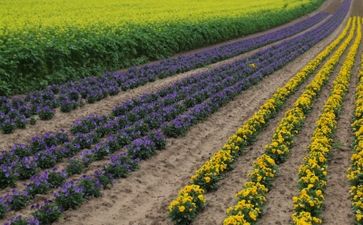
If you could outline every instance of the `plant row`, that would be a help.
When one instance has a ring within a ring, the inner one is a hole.
[[[137,23],[133,23],[134,16],[125,19],[119,23],[111,20],[108,16],[103,13],[96,17],[105,20],[105,22],[86,26],[82,25],[62,24],[58,27],[38,26],[32,27],[34,21],[25,21],[33,28],[23,30],[17,26],[16,30],[9,30],[4,26],[0,31],[0,59],[0,95],[16,94],[45,87],[49,84],[60,83],[102,73],[108,70],[115,70],[150,61],[163,58],[185,51],[254,33],[285,23],[314,10],[320,6],[323,0],[310,0],[306,3],[294,0],[295,5],[291,7],[283,7],[284,3],[278,3],[281,7],[275,8],[270,4],[250,14],[238,4],[233,4],[236,8],[231,12],[234,16],[226,15],[227,10],[218,10],[206,13],[197,13],[185,12],[187,18],[179,20],[174,17],[164,21],[144,21]],[[161,16],[170,15],[170,8],[167,13],[158,10],[151,16]],[[76,17],[80,17],[86,6],[82,5],[80,12]],[[47,5],[37,2],[40,6]],[[26,8],[26,6],[20,6],[17,8]],[[173,15],[177,12],[171,9]],[[15,17],[10,24],[14,24]],[[235,10],[240,11],[237,15]],[[116,12],[120,10],[118,6]]]
[[[305,121],[307,114],[311,111],[314,101],[319,95],[320,92],[329,79],[343,54],[352,40],[356,29],[356,21],[354,18],[353,26],[348,37],[343,44],[327,62],[312,81],[305,89],[301,96],[296,100],[291,109],[289,109],[276,128],[271,141],[265,148],[265,153],[256,160],[249,175],[249,180],[236,195],[237,203],[233,206],[227,209],[227,217],[224,221],[224,225],[241,224],[246,223],[255,224],[257,220],[262,214],[264,205],[266,204],[268,191],[272,188],[272,183],[277,175],[279,164],[285,162],[294,143],[294,139],[301,129]],[[339,83],[339,76],[334,83]]]
[[[363,224],[363,168],[363,105],[363,57],[362,55],[360,70],[358,76],[358,84],[356,89],[355,98],[355,104],[354,119],[352,124],[352,128],[354,135],[353,149],[353,153],[351,159],[351,167],[348,172],[347,176],[351,184],[350,194],[352,202],[352,209],[355,216],[355,220],[357,224]]]
[[[199,168],[191,178],[192,185],[202,189],[203,192],[213,190],[217,188],[217,182],[222,179],[224,174],[231,169],[233,164],[240,154],[242,154],[245,147],[252,143],[256,136],[269,121],[281,108],[287,100],[310,75],[314,73],[320,65],[340,43],[346,36],[349,30],[351,23],[350,19],[344,30],[335,41],[330,44],[303,68],[281,88],[276,91],[271,98],[266,101],[254,115],[250,118],[238,129],[236,133],[229,138],[227,142],[222,148],[212,155],[210,159]],[[185,200],[188,192],[184,190],[185,189],[190,189],[190,185],[188,185],[179,193],[183,193],[170,203],[169,208],[169,214],[172,220],[178,224],[182,224],[190,222],[197,214],[202,209],[195,207],[198,205]],[[182,206],[192,210],[188,210],[181,212],[179,208]],[[342,45],[341,49],[345,47]]]
[[[338,116],[343,104],[344,97],[348,91],[351,77],[352,71],[361,41],[361,21],[355,17],[354,22],[358,23],[356,37],[346,57],[338,75],[333,84],[331,92],[324,106],[323,111],[316,122],[316,126],[310,143],[308,156],[304,158],[304,162],[300,167],[298,173],[299,178],[298,185],[300,191],[298,195],[293,197],[294,211],[292,217],[293,223],[298,225],[307,224],[321,224],[322,222],[319,216],[323,208],[324,196],[324,191],[327,184],[327,179],[328,159],[332,148],[334,135],[336,128]]]
[[[106,97],[118,94],[121,91],[125,91],[143,85],[147,83],[183,72],[228,58],[271,43],[285,38],[300,32],[321,21],[327,17],[328,13],[319,13],[316,15],[306,19],[296,24],[266,34],[236,42],[222,45],[217,47],[163,60],[159,62],[145,65],[128,69],[127,71],[108,73],[100,77],[90,77],[75,82],[71,82],[61,85],[52,85],[41,91],[32,92],[24,97],[2,97],[0,100],[0,127],[4,133],[11,133],[14,129],[21,128],[25,128],[28,123],[34,124],[38,118],[42,120],[48,120],[52,118],[56,112],[55,108],[59,108],[63,112],[69,112],[88,103],[93,103]]]
[[[7,176],[3,176],[5,185],[14,185],[17,178],[27,179],[42,169],[53,167],[63,158],[78,154],[77,158],[71,159],[66,167],[66,173],[52,169],[50,178],[49,171],[33,177],[24,191],[15,190],[4,196],[2,203],[4,213],[9,210],[19,210],[25,207],[38,194],[43,194],[56,186],[51,180],[55,177],[65,179],[75,174],[79,174],[95,160],[100,160],[131,142],[131,147],[126,148],[131,155],[140,159],[146,159],[155,153],[151,150],[147,151],[149,146],[135,147],[137,143],[144,141],[141,137],[151,130],[162,129],[165,134],[172,137],[184,134],[190,126],[205,118],[246,88],[266,75],[278,69],[303,51],[297,51],[305,45],[301,43],[289,46],[284,45],[279,48],[273,48],[269,51],[263,51],[264,56],[258,55],[259,62],[255,63],[262,69],[246,71],[250,66],[241,67],[235,64],[228,70],[224,68],[216,74],[210,72],[186,81],[178,83],[158,93],[143,96],[136,100],[131,100],[115,108],[112,115],[108,117],[94,115],[86,117],[75,122],[70,131],[76,136],[72,141],[59,149],[53,147],[44,149],[34,154],[43,156],[43,160],[24,154],[33,151],[11,151],[19,153],[14,157],[5,157],[9,160],[4,164],[15,169]],[[272,62],[270,55],[274,55],[279,64]],[[107,141],[98,142],[106,136]],[[145,149],[140,153],[134,149]],[[90,149],[91,145],[99,143]]]

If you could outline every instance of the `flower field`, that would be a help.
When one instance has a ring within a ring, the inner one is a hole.
[[[277,224],[313,225],[322,224],[363,224],[363,168],[361,144],[363,61],[362,43],[363,3],[359,0],[283,0],[239,1],[229,0],[222,4],[214,0],[200,1],[125,1],[29,1],[17,0],[12,2],[0,1],[0,86],[0,197],[0,223],[9,225],[92,224],[238,225]],[[233,38],[237,39],[212,45]]]

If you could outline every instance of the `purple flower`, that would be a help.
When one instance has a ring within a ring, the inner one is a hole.
[[[137,159],[146,159],[150,157],[155,154],[156,147],[154,142],[148,137],[146,135],[146,137],[135,139],[137,140],[132,141],[132,143],[131,144],[127,146],[129,156],[130,154],[132,158]]]

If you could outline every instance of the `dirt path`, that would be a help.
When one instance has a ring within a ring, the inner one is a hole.
[[[17,129],[14,133],[5,135],[0,133],[0,149],[6,149],[14,143],[22,143],[26,142],[36,135],[58,130],[63,129],[67,130],[72,124],[72,122],[79,118],[86,116],[93,113],[102,114],[106,114],[110,112],[114,106],[121,103],[126,100],[140,95],[147,92],[156,91],[181,79],[194,75],[203,71],[236,61],[236,60],[250,56],[260,50],[283,41],[282,40],[271,44],[226,60],[198,69],[183,73],[154,82],[119,94],[115,96],[109,97],[93,104],[87,104],[83,107],[73,111],[70,113],[61,113],[58,109],[54,117],[51,121],[38,121],[34,126],[29,126],[25,129]],[[267,31],[254,34],[244,38],[237,39],[223,43],[235,42],[247,38],[270,32],[272,31],[298,22],[309,16],[316,14],[317,10],[307,16],[300,18],[289,23]],[[330,4],[328,0],[321,6],[320,10],[324,10],[329,7]],[[285,39],[286,40],[290,39],[300,34],[297,34],[293,36]],[[336,2],[340,0],[332,0]],[[309,29],[315,28],[314,26]],[[207,47],[211,48],[212,46]]]
[[[85,224],[89,225],[96,224],[133,224],[137,225],[148,224],[168,224],[169,221],[166,216],[166,206],[170,200],[181,186],[187,182],[190,176],[210,155],[214,151],[221,147],[227,138],[251,115],[252,115],[262,102],[271,95],[276,88],[284,83],[292,76],[307,62],[315,55],[324,48],[325,45],[336,37],[338,30],[332,35],[318,44],[313,49],[285,67],[281,70],[267,77],[258,84],[250,88],[205,121],[192,128],[185,137],[168,141],[167,148],[156,156],[148,160],[141,163],[141,168],[126,179],[115,183],[114,187],[105,193],[103,197],[89,201],[78,210],[66,212],[64,219],[57,224]]]
[[[334,13],[339,6],[340,6],[343,1],[344,0],[325,0],[326,8],[325,6],[324,11],[331,13]]]

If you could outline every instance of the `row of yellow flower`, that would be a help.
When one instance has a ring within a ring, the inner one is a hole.
[[[202,196],[204,192],[215,189],[218,181],[222,178],[222,175],[230,169],[233,163],[242,152],[245,147],[252,142],[261,129],[266,126],[267,122],[276,114],[291,95],[296,92],[298,88],[320,65],[333,51],[342,41],[347,35],[351,21],[350,19],[345,29],[340,35],[302,69],[281,88],[277,89],[273,96],[265,102],[255,114],[251,117],[238,129],[236,133],[229,138],[227,142],[222,148],[212,155],[210,159],[201,166],[191,178],[191,185],[188,185],[181,189],[176,199],[171,202],[169,206],[169,214],[172,220],[177,224],[182,224],[190,222],[204,206],[205,199],[196,199],[196,201],[203,201],[199,208],[191,199],[196,198],[190,198],[191,194],[188,194],[188,190],[194,192],[199,192]],[[187,205],[193,207],[190,211],[185,209]]]
[[[348,172],[348,178],[352,185],[350,192],[352,201],[352,207],[355,214],[355,219],[358,224],[363,224],[363,54],[362,56],[361,67],[358,75],[359,81],[356,90],[355,110],[354,115],[354,122],[352,123],[352,127],[354,134],[355,141],[354,142],[353,154],[351,158],[351,167]],[[363,23],[363,17],[362,20]]]
[[[324,201],[324,192],[327,181],[327,170],[328,156],[332,148],[333,138],[336,128],[338,113],[342,107],[344,97],[348,90],[350,82],[352,71],[361,40],[361,20],[355,17],[355,21],[357,22],[357,33],[353,44],[350,48],[346,58],[333,84],[332,90],[324,106],[323,111],[319,118],[316,122],[316,126],[309,147],[309,152],[308,156],[304,158],[304,162],[299,169],[299,187],[300,191],[298,195],[293,197],[294,212],[292,216],[293,223],[297,225],[320,224],[323,222],[319,217],[320,212],[321,213]]]
[[[249,175],[249,180],[237,194],[237,204],[227,209],[227,217],[224,221],[223,225],[244,225],[255,224],[258,218],[261,214],[266,201],[266,196],[271,186],[272,181],[277,174],[278,165],[285,161],[293,144],[293,139],[299,132],[305,120],[306,116],[311,109],[313,104],[319,93],[327,82],[334,69],[353,38],[355,29],[355,19],[352,28],[350,29],[348,37],[344,40],[343,44],[339,47],[318,72],[312,81],[306,87],[303,92],[284,116],[277,126],[273,135],[271,143],[265,147],[265,153],[256,160],[253,165],[253,169]]]

